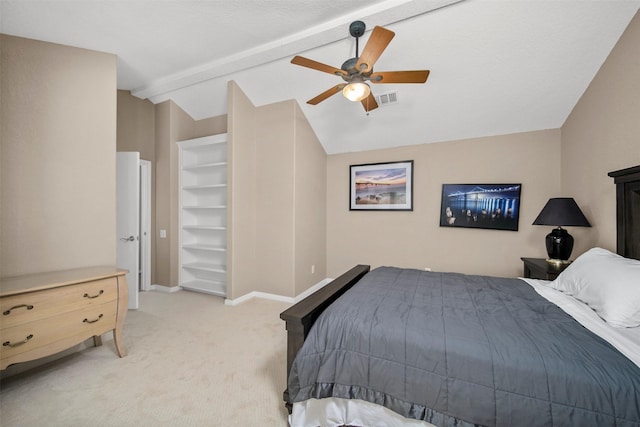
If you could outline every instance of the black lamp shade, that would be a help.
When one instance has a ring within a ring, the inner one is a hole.
[[[544,207],[536,219],[534,220],[533,225],[571,226],[575,226],[592,227],[573,198],[551,198]]]
[[[546,236],[546,248],[550,260],[564,261],[568,260],[573,248],[574,238],[561,226],[575,226],[592,227],[573,198],[551,198],[534,221],[532,225],[547,225],[556,226],[558,227]]]

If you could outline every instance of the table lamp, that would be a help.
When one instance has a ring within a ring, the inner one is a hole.
[[[554,264],[564,264],[569,263],[569,258],[573,248],[574,238],[561,226],[573,226],[592,227],[573,198],[550,198],[536,219],[534,220],[533,225],[548,225],[557,226],[546,237],[546,247],[548,255],[547,262]]]

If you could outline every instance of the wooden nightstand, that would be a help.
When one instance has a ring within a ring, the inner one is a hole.
[[[528,258],[522,257],[521,259],[524,264],[524,278],[530,278],[546,280],[553,280],[570,264],[562,264],[557,266],[548,262],[542,258]]]

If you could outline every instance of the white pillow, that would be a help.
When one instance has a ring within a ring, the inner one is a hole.
[[[640,261],[623,257],[601,248],[593,248],[580,256],[563,271],[549,286],[570,295],[588,305],[601,317],[612,326],[621,327],[635,327],[640,326]]]

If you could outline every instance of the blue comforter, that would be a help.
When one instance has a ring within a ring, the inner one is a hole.
[[[540,296],[528,285],[520,280],[382,267],[372,271],[328,308],[315,323],[294,362],[288,386],[292,403],[313,398],[333,397],[359,399],[382,405],[408,418],[425,420],[438,426],[640,426],[640,369],[604,340],[593,334],[556,306]]]

